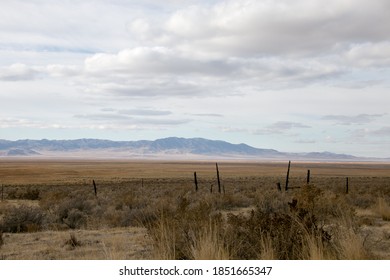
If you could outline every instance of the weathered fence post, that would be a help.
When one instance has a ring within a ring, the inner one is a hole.
[[[307,170],[307,184],[311,183],[310,182],[310,170]]]
[[[216,162],[216,166],[217,178],[218,188],[218,192],[221,193],[221,187],[219,173],[218,165]]]
[[[289,161],[288,166],[286,178],[285,192],[286,191],[288,190],[289,178],[290,169],[291,161]]]
[[[194,173],[194,177],[195,189],[196,193],[198,190],[198,186],[197,175],[195,171]]]
[[[279,182],[277,183],[276,183],[278,191],[281,191],[281,183]]]
[[[345,191],[347,195],[349,191],[349,179],[350,178],[346,177],[346,188]]]
[[[93,183],[95,196],[97,196],[97,189],[95,181],[93,179]]]

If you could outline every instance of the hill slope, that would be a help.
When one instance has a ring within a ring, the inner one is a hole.
[[[59,140],[20,140],[14,141],[0,140],[0,156],[15,156],[66,157],[70,156],[87,157],[106,157],[110,158],[114,157],[127,158],[149,158],[154,157],[158,158],[181,157],[206,157],[246,158],[267,159],[303,159],[326,160],[355,160],[359,159],[351,155],[328,153],[330,152],[294,153],[285,153],[272,149],[265,149],[255,148],[243,143],[239,144],[234,144],[218,140],[212,140],[201,138],[186,138],[171,137],[150,141],[146,140],[134,141],[116,141],[93,139]]]

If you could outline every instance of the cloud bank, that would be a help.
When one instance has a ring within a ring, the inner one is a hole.
[[[378,137],[386,138],[389,118],[387,105],[390,101],[388,94],[390,67],[390,2],[385,0],[330,0],[326,2],[315,0],[279,0],[163,1],[80,1],[70,0],[58,2],[42,0],[25,1],[17,0],[4,3],[0,12],[0,98],[6,108],[0,114],[3,137],[16,138],[40,135],[35,128],[41,127],[40,132],[59,138],[70,138],[81,133],[86,137],[112,138],[125,140],[131,137],[153,139],[168,136],[179,136],[217,138],[239,143],[245,138],[252,146],[297,151],[309,148],[338,152],[363,153],[369,142],[375,138],[376,145],[367,150],[378,155],[389,148],[384,140],[378,145]],[[96,128],[110,130],[110,134],[94,133]],[[55,127],[62,127],[61,132],[56,132]],[[142,133],[134,134],[134,128]]]

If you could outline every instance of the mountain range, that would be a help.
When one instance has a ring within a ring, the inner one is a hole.
[[[14,141],[4,140],[0,140],[0,157],[71,157],[94,158],[119,158],[136,159],[145,158],[168,159],[176,158],[187,159],[204,159],[211,158],[240,159],[273,160],[282,159],[321,160],[350,161],[357,161],[363,159],[351,155],[330,153],[330,152],[288,153],[282,152],[272,149],[266,149],[256,148],[243,143],[239,144],[234,144],[223,141],[200,138],[186,138],[170,137],[151,141],[147,140],[133,141],[117,141],[93,139],[59,140],[20,140]]]

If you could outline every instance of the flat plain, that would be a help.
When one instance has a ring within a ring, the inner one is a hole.
[[[256,258],[297,259],[390,259],[390,164],[365,162],[292,162],[289,176],[289,189],[285,191],[287,162],[269,162],[219,161],[218,166],[221,183],[219,187],[216,175],[216,162],[205,161],[99,160],[57,159],[43,160],[0,158],[0,184],[2,188],[0,207],[0,256],[4,259],[226,259],[252,259]],[[285,240],[290,240],[293,233],[301,232],[300,227],[304,228],[308,235],[286,247]],[[254,242],[246,244],[234,242],[240,238]],[[266,227],[274,219],[280,221],[271,228]],[[198,191],[195,190],[194,171],[197,175]],[[306,183],[307,170],[310,170],[310,184]],[[215,246],[214,254],[203,250]],[[348,176],[348,194],[345,186]],[[315,246],[311,245],[310,240],[314,240]],[[282,189],[276,188],[279,182]]]

